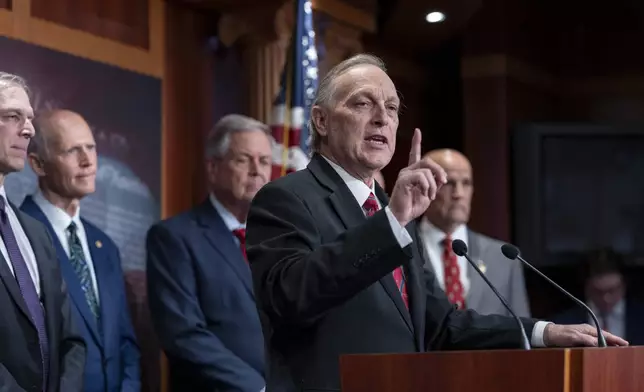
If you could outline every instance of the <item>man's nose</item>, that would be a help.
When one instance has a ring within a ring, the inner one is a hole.
[[[387,116],[386,109],[383,105],[375,105],[375,109],[374,110],[375,112],[373,116],[373,124],[377,126],[378,127],[383,127],[387,125],[389,120]]]
[[[452,197],[455,199],[460,199],[464,194],[464,186],[462,183],[458,182],[456,182],[453,188]]]
[[[250,161],[249,170],[249,174],[254,176],[258,174],[259,172],[259,168],[260,164],[259,160],[255,159],[253,159]]]
[[[22,132],[22,135],[26,137],[31,138],[35,136],[35,129],[31,120],[27,119],[25,122]]]

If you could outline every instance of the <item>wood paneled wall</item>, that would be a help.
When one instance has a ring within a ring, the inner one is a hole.
[[[13,2],[12,11],[0,10],[0,35],[21,40],[36,45],[116,66],[132,71],[162,79],[164,66],[163,56],[164,34],[164,4],[162,0],[149,0],[147,9],[138,13],[137,20],[146,20],[139,27],[129,25],[129,13],[120,11],[103,11],[112,9],[117,10],[122,9],[121,0],[102,0],[103,7],[84,8],[85,12],[76,13],[67,7],[61,7],[59,1],[53,2],[44,1],[44,3],[51,3],[62,9],[67,13],[75,14],[75,19],[85,19],[74,23],[86,26],[97,24],[89,32],[67,26],[67,17],[63,16],[48,17],[49,19],[60,18],[61,23],[43,19],[33,13],[45,11],[40,0],[22,0]],[[145,36],[148,43],[145,47],[137,46],[130,43],[131,37]],[[114,37],[106,38],[97,32],[99,30],[105,31],[103,35],[110,34]],[[123,37],[116,37],[118,31]]]
[[[166,32],[164,94],[164,152],[163,156],[164,180],[164,199],[165,213],[170,216],[191,208],[205,196],[205,170],[203,162],[205,134],[212,127],[212,80],[213,76],[212,56],[206,45],[210,22],[215,24],[217,20],[210,20],[208,14],[197,13],[190,9],[172,2],[168,2],[166,12]]]
[[[149,0],[112,0],[108,1],[100,0],[31,0],[31,12],[33,17],[85,32],[133,46],[148,49],[150,41],[149,26]]]

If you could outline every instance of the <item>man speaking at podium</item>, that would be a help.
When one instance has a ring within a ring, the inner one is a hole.
[[[381,60],[369,55],[357,55],[333,67],[321,82],[311,112],[311,129],[314,154],[307,168],[269,183],[254,197],[247,223],[247,252],[252,270],[258,307],[269,319],[264,327],[271,364],[267,391],[316,390],[340,390],[339,359],[342,354],[377,353],[408,353],[441,350],[455,350],[520,347],[520,329],[512,318],[497,315],[483,316],[471,311],[460,311],[451,305],[432,273],[423,271],[418,238],[414,238],[414,220],[428,208],[438,188],[447,181],[445,171],[430,159],[421,159],[421,132],[415,129],[408,166],[401,171],[391,193],[390,201],[373,179],[374,173],[388,164],[394,154],[400,102],[396,90]],[[523,318],[524,326],[533,346],[597,346],[594,328],[588,325],[564,326]],[[622,339],[606,333],[607,344],[627,345]]]

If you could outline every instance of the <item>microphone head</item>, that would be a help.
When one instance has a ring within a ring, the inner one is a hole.
[[[518,257],[520,253],[519,249],[515,246],[508,244],[504,244],[501,248],[502,252],[505,257],[509,259],[514,260]]]
[[[459,256],[464,256],[467,252],[468,248],[464,241],[457,239],[452,242],[452,248],[455,254]]]

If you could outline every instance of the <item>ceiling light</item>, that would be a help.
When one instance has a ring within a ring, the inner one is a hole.
[[[426,21],[430,23],[437,23],[441,22],[445,20],[445,14],[442,14],[444,13],[437,11],[433,11],[435,12],[431,12],[426,15]]]

